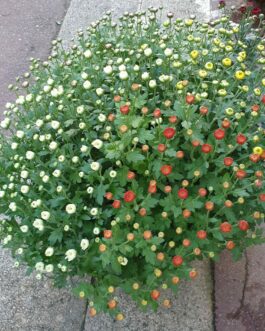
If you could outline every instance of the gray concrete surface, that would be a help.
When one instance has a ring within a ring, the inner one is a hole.
[[[14,262],[6,251],[0,250],[0,331],[79,331],[84,305],[82,301],[74,299],[67,290],[60,291],[52,288],[48,282],[37,281],[34,277],[25,277],[25,269],[17,269],[13,267]],[[14,100],[14,96],[7,91],[7,85],[15,80],[15,77],[25,72],[29,66],[28,59],[32,57],[38,57],[44,59],[50,54],[50,41],[55,38],[60,27],[57,23],[62,21],[69,4],[69,0],[0,0],[0,38],[1,42],[0,57],[0,108],[2,112],[7,101]]]
[[[104,314],[100,314],[95,317],[91,318],[87,315],[85,327],[85,331],[139,331],[137,330],[146,331],[213,331],[212,294],[212,280],[209,262],[198,262],[194,264],[199,274],[196,280],[184,282],[180,285],[179,291],[176,295],[169,291],[166,297],[171,299],[172,307],[168,308],[160,307],[157,312],[150,311],[146,313],[142,312],[128,296],[123,294],[118,295],[119,306],[125,315],[125,320],[117,322],[110,317]]]
[[[164,18],[169,11],[173,12],[176,17],[189,17],[189,15],[194,14],[200,19],[206,20],[210,19],[210,0],[191,0],[187,1],[175,0],[169,0],[165,1],[161,0],[133,0],[129,1],[121,0],[100,0],[102,1],[94,0],[72,0],[71,5],[67,13],[60,32],[60,37],[65,40],[65,45],[69,45],[71,39],[75,37],[77,29],[85,29],[90,23],[95,21],[101,17],[107,10],[112,10],[113,16],[116,20],[125,11],[131,12],[141,10],[145,10],[151,6],[156,7],[163,6],[164,10]]]

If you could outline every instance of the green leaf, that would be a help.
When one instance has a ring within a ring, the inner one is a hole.
[[[140,161],[142,161],[146,158],[144,156],[137,151],[135,150],[136,151],[132,151],[127,154],[126,158],[128,162],[136,163]]]
[[[63,238],[63,234],[61,230],[59,229],[55,229],[57,230],[52,231],[48,239],[48,240],[51,245],[53,245],[57,242],[61,242]]]
[[[105,185],[103,185],[102,183],[98,186],[97,186],[95,191],[96,201],[99,205],[102,205],[105,193],[106,193]]]
[[[151,132],[142,128],[142,130],[141,128],[138,134],[138,136],[140,143],[145,143],[147,141],[153,140],[155,137]]]

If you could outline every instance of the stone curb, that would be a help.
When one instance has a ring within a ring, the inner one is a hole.
[[[120,331],[124,330],[169,331],[212,331],[214,328],[213,324],[212,281],[211,269],[208,261],[195,264],[199,272],[198,279],[192,282],[183,283],[177,295],[170,293],[173,305],[171,309],[159,309],[157,313],[142,313],[122,292],[119,296],[119,300],[122,310],[125,312],[126,318],[123,322],[116,322],[107,315],[101,314],[92,319],[87,316],[85,327],[85,331],[104,331],[111,330]],[[151,6],[156,7],[163,5],[165,14],[170,11],[174,13],[176,17],[189,17],[189,15],[194,14],[200,19],[209,20],[211,16],[210,0],[194,0],[190,1],[170,0],[165,1],[159,0],[134,0],[130,1],[118,0],[89,0],[72,0],[71,4],[66,15],[58,37],[63,39],[65,48],[69,46],[76,35],[76,31],[80,29],[85,30],[88,25],[101,17],[106,11],[111,10],[115,20],[124,12],[133,12],[146,9]]]

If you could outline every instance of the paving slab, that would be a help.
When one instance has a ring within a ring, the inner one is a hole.
[[[74,299],[69,290],[55,290],[49,282],[36,280],[33,276],[25,277],[25,269],[17,269],[13,267],[14,262],[10,257],[7,251],[0,249],[0,331],[78,331],[81,325],[84,303],[79,300]],[[69,4],[69,0],[47,0],[43,1],[21,0],[0,1],[0,41],[1,45],[0,56],[0,117],[6,101],[14,100],[14,96],[7,89],[8,84],[13,83],[16,77],[28,70],[29,63],[28,58],[33,57],[46,59],[50,52],[50,41],[57,36],[59,28]]]
[[[186,282],[181,285],[178,295],[170,293],[173,308],[167,309],[160,308],[157,313],[150,312],[146,313],[141,312],[131,300],[123,293],[118,294],[120,306],[126,317],[124,321],[118,323],[104,313],[92,318],[87,317],[85,325],[85,331],[106,331],[113,330],[118,331],[127,330],[132,331],[136,330],[157,331],[213,331],[212,292],[212,281],[210,263],[207,261],[196,264],[200,276],[194,281]],[[108,10],[112,10],[114,19],[117,19],[125,11],[131,12],[135,11],[144,10],[151,6],[156,7],[163,5],[164,9],[164,18],[167,12],[173,12],[176,17],[188,17],[192,14],[196,14],[199,19],[209,20],[210,16],[210,0],[194,0],[190,1],[170,0],[165,1],[161,0],[135,0],[128,2],[121,0],[104,0],[100,1],[94,0],[72,0],[72,1],[62,26],[59,36],[64,40],[65,47],[69,46],[78,29],[85,29],[88,25],[101,17]]]

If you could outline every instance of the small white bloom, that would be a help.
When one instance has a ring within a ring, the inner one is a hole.
[[[119,74],[120,79],[123,80],[127,80],[129,76],[128,75],[127,71],[121,71]]]
[[[70,227],[69,225],[65,225],[64,227],[64,231],[67,231],[65,232],[69,231]]]
[[[55,130],[57,130],[60,126],[60,122],[55,120],[54,119],[51,123],[51,127]]]
[[[150,80],[149,83],[149,87],[151,88],[155,88],[157,86],[156,81],[157,80]]]
[[[41,231],[44,229],[43,221],[42,219],[38,219],[38,218],[34,220],[33,225],[33,226]]]
[[[84,145],[82,145],[80,149],[81,152],[84,153],[88,151],[88,146]]]
[[[44,271],[44,263],[42,262],[38,262],[35,264],[35,268],[36,270],[41,272]]]
[[[23,105],[25,102],[25,97],[23,96],[19,96],[16,100],[16,104],[21,105]]]
[[[94,140],[92,143],[91,143],[93,147],[98,148],[96,149],[100,149],[103,145],[103,142],[99,139]]]
[[[64,155],[60,155],[58,158],[59,163],[60,162],[64,162],[65,160],[65,156]]]
[[[124,266],[127,265],[128,261],[129,260],[125,257],[123,257],[123,259],[121,263],[120,264]]]
[[[49,176],[48,175],[44,175],[42,178],[42,180],[45,184],[46,183],[49,181]]]
[[[161,66],[163,64],[163,60],[159,58],[156,60],[156,65],[159,66]]]
[[[78,163],[79,161],[79,157],[78,156],[74,156],[72,159],[73,164],[74,163]]]
[[[57,88],[53,88],[51,91],[51,96],[56,98],[57,97],[59,96],[58,89]]]
[[[61,172],[59,169],[55,169],[53,172],[53,176],[58,178],[59,176],[60,178]]]
[[[109,174],[111,178],[115,178],[117,176],[117,172],[113,170],[111,170]]]
[[[20,227],[20,230],[24,233],[28,232],[28,226],[26,225],[24,225]]]
[[[171,57],[173,54],[173,50],[171,48],[167,48],[164,50],[164,54],[168,57]]]
[[[50,212],[46,211],[42,211],[41,214],[41,218],[45,220],[48,220],[50,217]]]
[[[92,162],[90,166],[92,170],[96,171],[99,170],[100,166],[100,163],[98,162]]]
[[[108,65],[109,66],[104,67],[104,69],[103,69],[106,74],[109,75],[113,72],[112,66]]]
[[[104,89],[102,88],[98,88],[96,89],[96,93],[98,96],[102,96],[104,93]]]
[[[92,53],[91,50],[87,49],[89,50],[87,50],[83,53],[85,58],[89,59],[90,58],[92,57]]]
[[[65,259],[69,261],[69,262],[75,259],[77,254],[77,253],[75,249],[70,249],[66,251],[65,255]]]
[[[58,145],[57,142],[53,141],[49,144],[49,149],[51,150],[55,150],[56,149]]]
[[[67,267],[66,266],[62,266],[61,269],[62,272],[66,272],[67,271]]]
[[[65,208],[66,212],[69,214],[74,214],[76,211],[76,205],[74,204],[67,204]]]
[[[47,83],[48,85],[52,85],[54,82],[54,80],[52,78],[48,78]]]
[[[18,143],[14,142],[11,144],[11,149],[14,150],[16,150],[18,146]]]
[[[140,68],[139,65],[134,65],[133,70],[137,72],[141,69]]]
[[[6,118],[2,121],[1,122],[1,126],[3,129],[7,129],[9,126],[11,122],[12,121],[8,118]]]
[[[0,198],[3,198],[5,195],[5,191],[0,191]]]
[[[105,122],[106,120],[106,116],[103,114],[99,114],[98,119],[100,122]]]
[[[84,89],[86,89],[87,90],[91,88],[91,86],[92,86],[90,81],[86,80],[83,84]]]
[[[25,134],[24,131],[19,130],[16,132],[16,136],[20,139],[22,139],[23,138]]]
[[[81,105],[77,107],[76,111],[78,114],[82,114],[84,111],[84,107],[85,106]]]
[[[28,178],[29,172],[25,170],[22,170],[20,174],[21,178],[25,179]]]
[[[93,216],[96,216],[98,213],[98,209],[97,208],[93,208],[90,210],[90,214]]]
[[[145,56],[149,57],[150,56],[152,55],[152,49],[150,48],[146,48],[144,51]]]
[[[27,185],[22,185],[21,188],[21,193],[26,194],[29,192],[29,186]]]
[[[88,248],[89,244],[89,240],[87,239],[82,239],[80,243],[80,246],[82,250],[86,250]]]
[[[88,78],[88,74],[86,72],[82,72],[81,75],[82,79],[86,80]]]
[[[51,92],[49,91],[53,88],[51,86],[47,85],[46,84],[43,88],[44,92],[46,93]]]
[[[9,205],[9,209],[13,211],[14,213],[16,211],[17,207],[15,202],[11,202]]]
[[[142,79],[144,80],[148,80],[149,78],[149,73],[148,72],[144,72],[141,76]]]
[[[50,257],[54,254],[54,248],[52,247],[48,247],[45,251],[45,256]]]
[[[63,189],[64,188],[60,185],[58,185],[56,189],[56,190],[59,194]]]
[[[96,227],[93,229],[93,233],[96,235],[98,235],[100,233],[100,229],[97,227]]]
[[[35,153],[31,151],[27,151],[26,154],[26,159],[31,160],[35,157]]]
[[[45,266],[45,270],[48,274],[49,273],[53,272],[54,268],[52,264],[49,264]]]
[[[87,192],[88,194],[92,194],[94,190],[93,187],[92,188],[91,186],[87,188]]]

